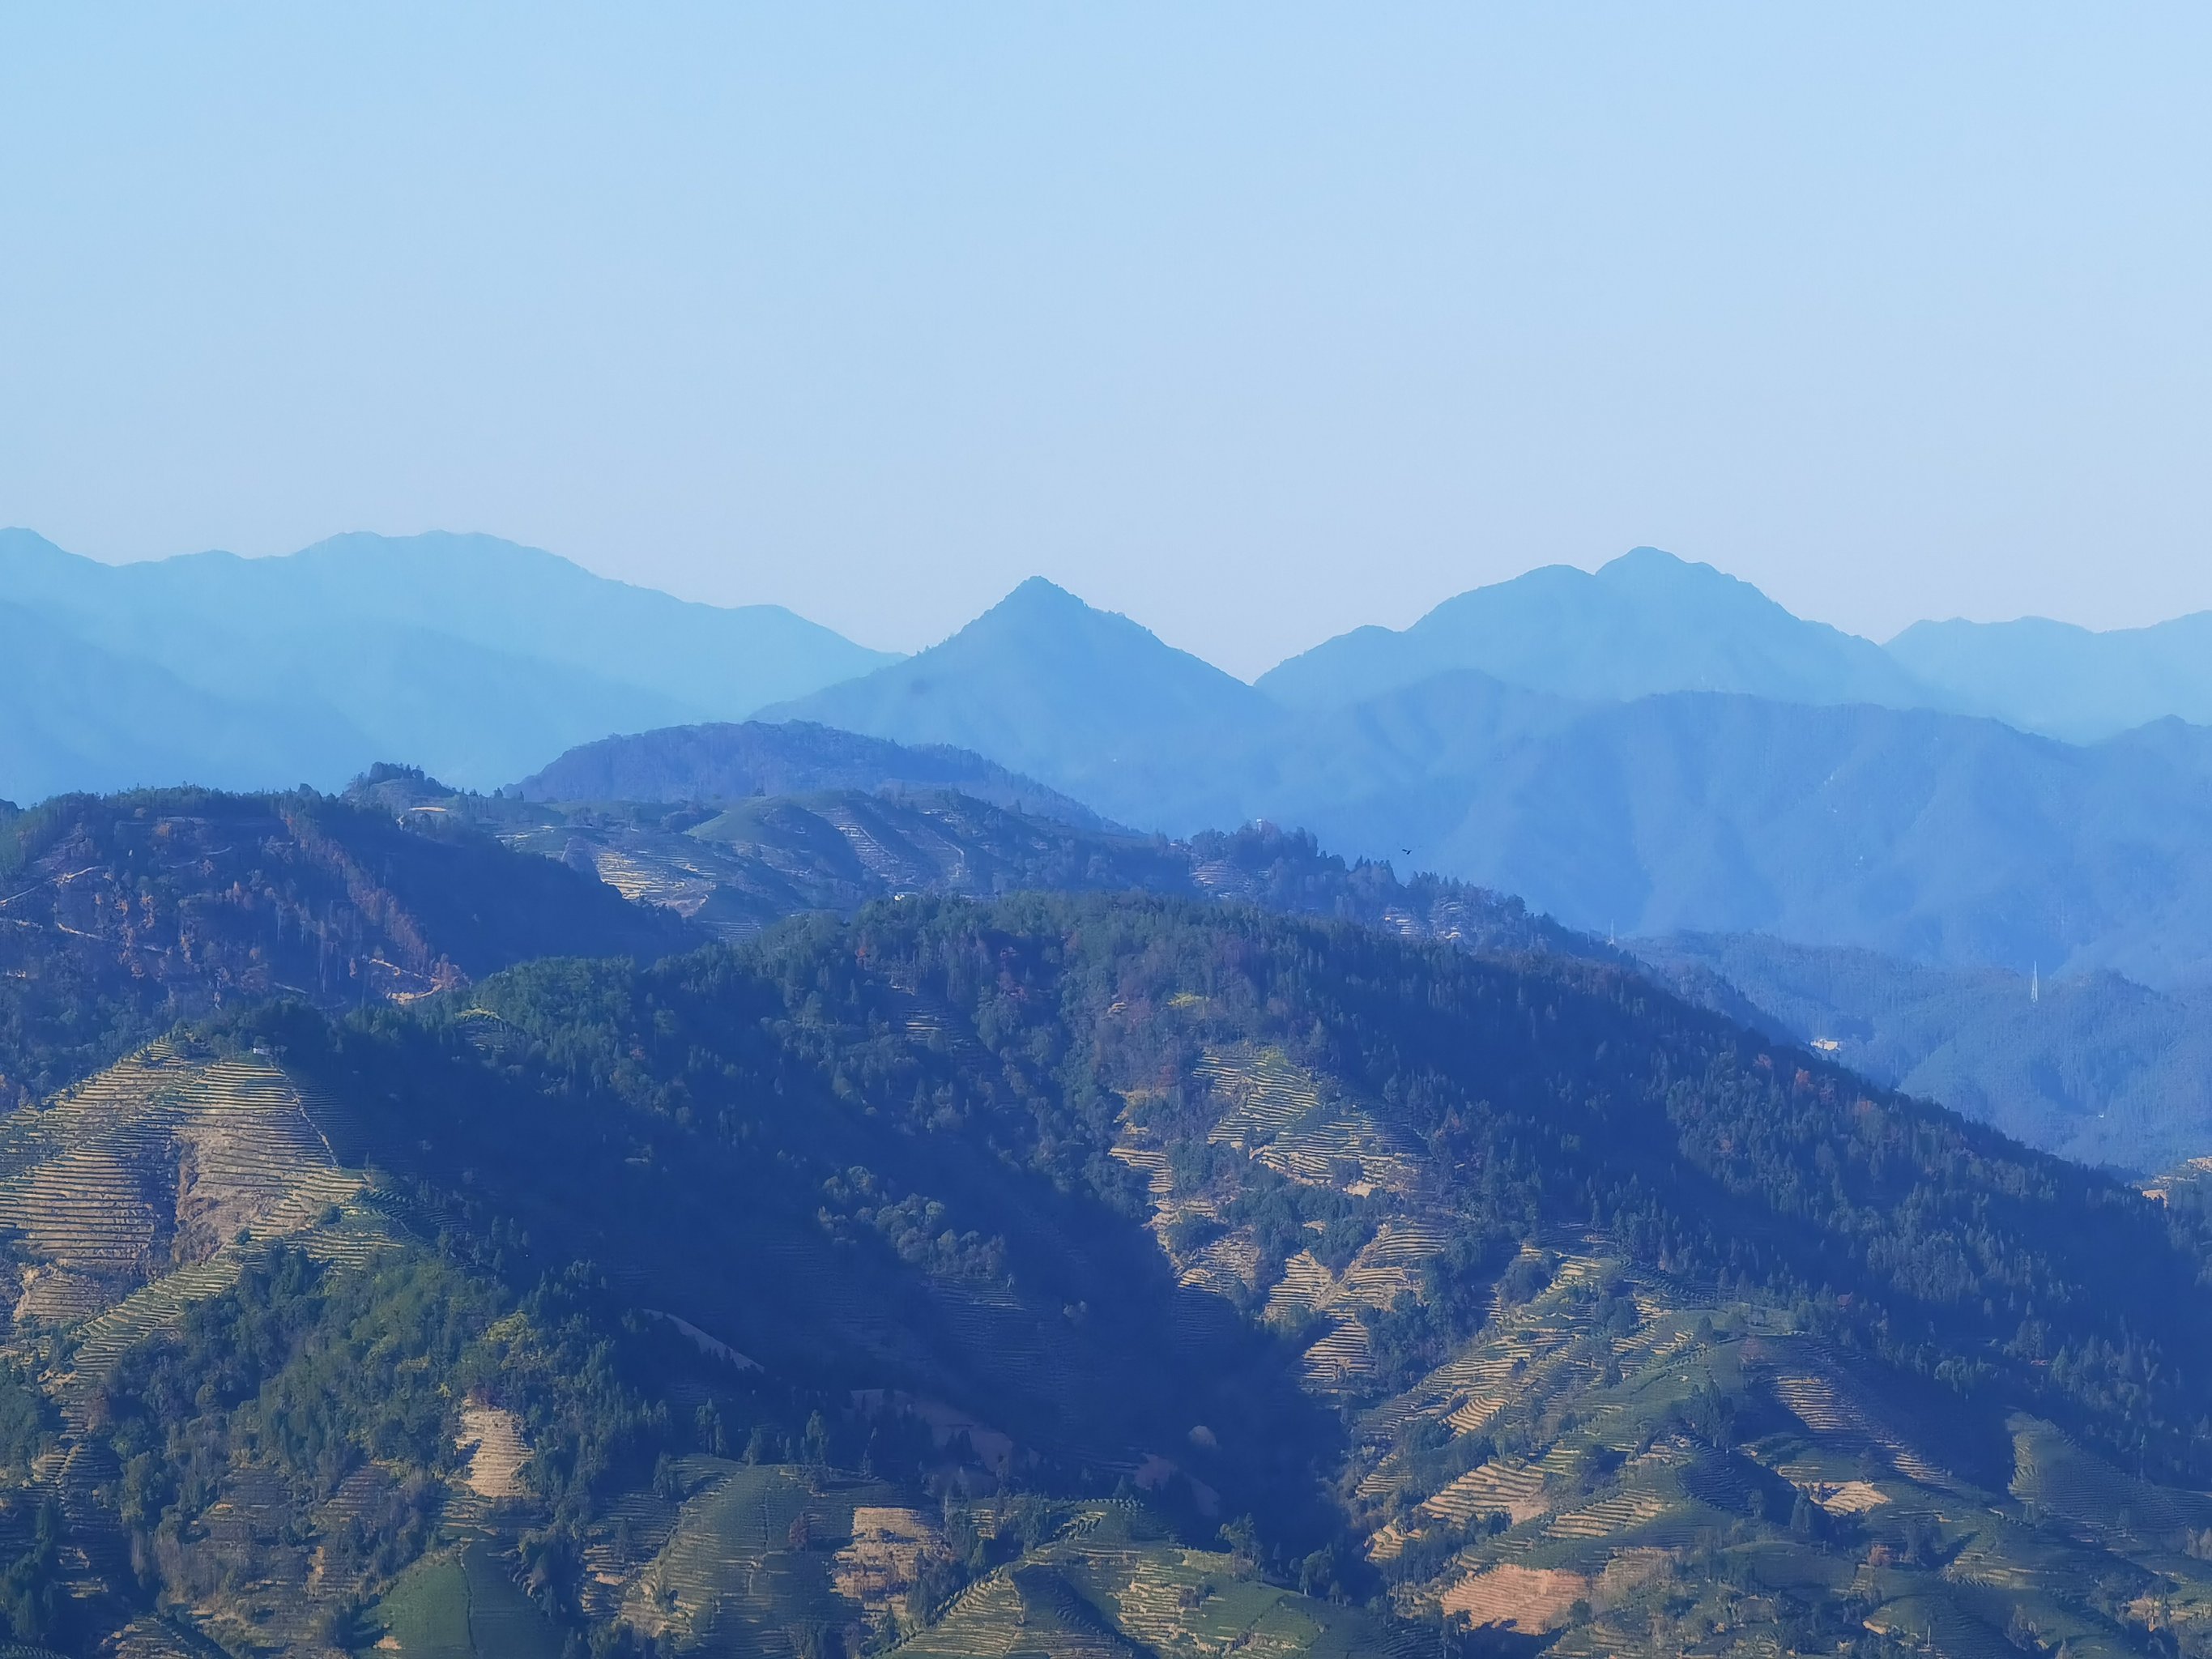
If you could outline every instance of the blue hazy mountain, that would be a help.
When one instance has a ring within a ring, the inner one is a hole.
[[[367,748],[371,740],[335,711],[302,698],[259,703],[225,698],[198,688],[155,664],[104,649],[62,630],[44,612],[0,600],[0,794],[26,804],[66,791],[110,791],[143,784],[191,781],[218,788],[295,784],[314,776],[330,753]]]
[[[1808,704],[1872,703],[1900,708],[1928,706],[1936,699],[1875,643],[1796,616],[1747,582],[1646,546],[1614,559],[1594,574],[1564,566],[1550,566],[1449,599],[1404,631],[1366,626],[1330,640],[1262,675],[1258,687],[1286,706],[1304,709],[1346,707],[1453,670],[1476,670],[1506,683],[1583,700],[1621,700],[1676,690],[1727,691]]]
[[[1409,858],[1419,866],[1520,895],[1571,925],[1603,933],[1760,932],[1809,943],[1857,945],[1922,962],[2119,972],[2154,986],[2212,978],[2212,731],[2167,720],[2092,745],[2070,745],[1984,719],[1866,707],[1816,708],[1747,697],[1685,693],[1578,708],[1511,702],[1513,722],[1498,724],[1499,694],[1443,680],[1352,710],[1360,730],[1415,733],[1413,744],[1368,754],[1369,793],[1340,758],[1332,776],[1280,763],[1258,811],[1309,827],[1340,851]],[[1454,731],[1451,709],[1473,701],[1475,738],[1450,752],[1422,732]]]
[[[780,797],[842,791],[867,793],[957,791],[974,799],[1085,828],[1103,828],[1103,820],[1080,803],[969,750],[945,745],[911,746],[804,721],[696,724],[603,738],[568,751],[517,786],[514,793],[531,802],[736,803],[763,796]]]
[[[1986,967],[1942,968],[1853,948],[1808,946],[1758,935],[1692,934],[1633,942],[1632,948],[1674,990],[1786,1039],[1814,1048],[1871,1079],[1942,1103],[2046,1151],[2145,1174],[2168,1168],[2212,1146],[2212,986],[2163,993],[2106,972],[2059,978]]]
[[[332,787],[376,758],[403,755],[460,784],[489,787],[532,769],[580,741],[692,720],[734,717],[892,661],[776,606],[715,608],[599,577],[550,554],[483,536],[338,537],[287,557],[250,560],[217,552],[118,567],[76,557],[27,532],[0,532],[0,595],[54,640],[134,667],[133,677],[92,671],[35,689],[20,673],[0,677],[0,719],[36,734],[19,746],[48,759],[0,775],[0,793],[33,798],[52,790],[186,780],[245,787],[309,782]],[[152,673],[184,689],[168,711],[143,720],[116,701]],[[224,736],[239,716],[268,729],[250,741]]]
[[[1957,620],[1918,623],[1889,642],[1887,651],[1910,672],[1956,708],[1993,715],[2017,726],[2076,740],[2094,740],[2171,714],[2199,725],[2212,725],[2212,612],[2203,612],[2146,628],[2098,632],[2039,617],[1990,625]]]
[[[951,743],[1053,786],[1129,825],[1174,834],[1261,818],[1312,830],[1328,846],[1517,894],[1571,926],[1601,933],[1762,932],[1812,944],[1860,946],[1921,962],[2118,973],[2157,986],[2212,974],[2212,732],[2171,720],[2087,747],[2024,733],[1995,720],[1930,711],[1684,691],[1616,702],[1577,700],[1458,668],[1344,707],[1293,711],[1046,583],[1032,582],[945,644],[860,680],[769,711],[909,743]]]
[[[1284,711],[1262,693],[1194,656],[1170,647],[1128,617],[1097,611],[1048,581],[1032,577],[990,611],[938,646],[863,678],[764,711],[765,720],[801,720],[910,744],[944,744],[972,750],[1075,797],[1114,819],[1185,831],[1243,821],[1243,778],[1214,772],[1218,757],[1255,757],[1289,723]]]
[[[1637,549],[1592,573],[1556,565],[1455,596],[1403,631],[1369,625],[1334,638],[1276,666],[1256,683],[1273,699],[1301,711],[1346,708],[1452,671],[1476,670],[1508,684],[1593,702],[1686,690],[1733,692],[1807,705],[1861,703],[1990,716],[2021,730],[2089,742],[2170,716],[2212,726],[2212,611],[2146,628],[2100,632],[2035,617],[1996,625],[1957,621],[1917,623],[1885,646],[1796,616],[1746,581],[1649,547]]]

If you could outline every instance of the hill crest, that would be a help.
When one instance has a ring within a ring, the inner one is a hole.
[[[1618,701],[1678,690],[1731,691],[1800,702],[1874,702],[1895,707],[1921,706],[1930,694],[1872,642],[1796,617],[1746,581],[1654,548],[1640,546],[1589,573],[1565,565],[1549,566],[1446,599],[1404,631],[1368,627],[1339,637],[1279,665],[1256,682],[1261,689],[1292,708],[1346,707],[1450,670],[1475,669],[1508,683],[1583,701]]]
[[[1266,696],[1188,653],[1174,648],[1127,617],[1097,610],[1042,578],[1031,578],[979,617],[937,646],[863,678],[764,711],[763,719],[806,720],[911,744],[944,744],[971,750],[1086,802],[1113,818],[1153,823],[1158,815],[1146,811],[1173,781],[1203,774],[1206,755],[1224,743],[1240,744],[1279,725],[1282,713]],[[1193,830],[1248,817],[1224,796],[1164,827]]]

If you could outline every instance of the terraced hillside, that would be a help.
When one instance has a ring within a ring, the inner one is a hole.
[[[1625,962],[1606,945],[1531,915],[1516,899],[1425,875],[1401,881],[1387,864],[1347,862],[1322,851],[1310,836],[1263,824],[1180,841],[1122,831],[946,789],[888,787],[718,802],[568,802],[439,796],[419,790],[378,802],[401,814],[432,812],[468,818],[510,844],[595,873],[632,899],[670,908],[726,939],[747,939],[776,919],[815,910],[847,915],[875,900],[927,892],[988,899],[1021,890],[1159,892],[1359,921],[1407,936],[1443,939],[1477,951],[1544,950]]]
[[[923,1559],[947,1498],[1014,1480],[1070,1502],[1139,1493],[1181,1550],[1233,1549],[1248,1583],[1313,1590],[1407,1625],[1492,1624],[1576,1651],[1765,1651],[1924,1640],[1948,1652],[2046,1637],[2078,1652],[2197,1644],[2196,1495],[2212,1482],[2197,1431],[2208,1363],[2200,1215],[2032,1152],[1675,1001],[1631,975],[1554,956],[1486,957],[1358,928],[1125,896],[1012,900],[990,909],[921,899],[650,969],[522,969],[475,988],[467,1018],[439,999],[335,1039],[280,1036],[327,1090],[398,1099],[393,1168],[416,1144],[554,1253],[590,1254],[629,1295],[826,1401],[823,1434],[855,1436],[878,1481],[940,1481],[935,1498],[854,1503],[902,1515],[873,1544]],[[684,1504],[712,1500],[705,1467],[590,1545],[614,1585],[660,1560],[660,1590],[593,1604],[699,1640],[737,1605],[697,1572],[761,1579],[759,1553],[679,1544]],[[951,1613],[983,1624],[943,1643],[1143,1641],[1102,1591],[1071,1602],[1023,1556]],[[900,1453],[860,1405],[890,1389],[930,1433]]]
[[[1551,1281],[1528,1302],[1500,1308],[1480,1339],[1408,1389],[1366,1409],[1346,1489],[1398,1604],[1534,1635],[1560,1633],[1557,1652],[1723,1652],[1757,1645],[1764,1629],[1804,1650],[1878,1633],[1937,1653],[2124,1652],[2203,1643],[2212,1570],[2192,1549],[2212,1498],[2138,1482],[2046,1421],[2020,1413],[1997,1425],[1966,1410],[1956,1395],[1884,1371],[1780,1310],[1723,1298],[1634,1267],[1602,1237],[1562,1236],[1543,1262]]]
[[[112,1436],[118,1390],[136,1356],[184,1328],[279,1249],[331,1272],[362,1273],[407,1244],[389,1195],[338,1159],[331,1137],[344,1138],[345,1114],[258,1054],[228,1055],[164,1039],[46,1103],[0,1117],[0,1222],[19,1295],[9,1312],[0,1362],[33,1401],[40,1448],[6,1501],[19,1511],[51,1504],[66,1521],[53,1580],[64,1599],[57,1629],[80,1639],[128,1624],[142,1612],[128,1565],[147,1540],[131,1541],[125,1471]],[[331,1571],[319,1591],[308,1588],[319,1571],[305,1553],[256,1549],[252,1534],[276,1529],[293,1498],[250,1466],[221,1483],[224,1501],[172,1540],[179,1563],[251,1561],[263,1571],[252,1594],[200,1598],[198,1620],[259,1641],[297,1638],[324,1607],[355,1588]],[[129,1651],[189,1651],[155,1621],[139,1617]],[[343,1515],[372,1496],[359,1480],[331,1494],[325,1518]]]
[[[37,1640],[212,1638],[233,1650],[556,1652],[1085,1654],[2056,1652],[2210,1651],[2212,1249],[2189,1182],[2157,1200],[2019,1146],[1674,1000],[1629,973],[1553,955],[1503,957],[1197,901],[1123,895],[891,903],[657,963],[539,963],[335,1023],[296,1005],[244,1012],[0,1126],[0,1193],[26,1281],[0,1422],[27,1421],[0,1558],[46,1561],[69,1618]]]
[[[403,1653],[557,1654],[581,1626],[697,1653],[794,1655],[900,1640],[988,1604],[1003,1580],[1050,1596],[1005,1619],[1012,1649],[1049,1651],[1062,1628],[1111,1629],[1113,1608],[1071,1626],[1066,1574],[1173,1580],[1187,1552],[1139,1503],[1054,1504],[994,1492],[1013,1472],[1013,1443],[974,1419],[909,1393],[812,1387],[779,1357],[773,1373],[688,1320],[640,1308],[635,1262],[617,1275],[628,1290],[517,1293],[537,1270],[496,1254],[516,1233],[497,1215],[477,1247],[465,1197],[373,1170],[401,1141],[265,1051],[161,1041],[50,1101],[0,1118],[0,1212],[23,1289],[0,1362],[40,1428],[15,1476],[0,1475],[0,1517],[53,1508],[63,1542],[42,1578],[57,1611],[30,1632],[76,1650],[137,1655],[332,1651],[368,1640]],[[1375,1620],[1218,1573],[1240,1595],[1209,1606],[1213,1624],[1322,1634]],[[810,1293],[860,1309],[871,1293],[823,1262],[801,1271]],[[955,1316],[950,1340],[994,1345],[1003,1334],[991,1317]],[[1020,1315],[1020,1301],[1003,1293],[945,1304]],[[948,1296],[927,1273],[906,1282]]]
[[[1188,866],[1146,838],[1084,829],[943,790],[907,794],[848,791],[744,800],[725,808],[623,805],[522,805],[501,800],[459,805],[491,824],[508,845],[591,872],[631,899],[667,908],[726,938],[747,937],[783,916],[815,910],[849,912],[876,898],[921,891],[951,891],[984,896],[1026,887],[1156,888],[1187,885]]]
[[[294,997],[335,1011],[450,988],[520,959],[559,952],[659,954],[687,944],[686,930],[671,916],[626,904],[602,885],[535,859],[521,859],[441,815],[417,815],[410,823],[305,792],[279,798],[171,790],[107,798],[61,797],[0,823],[0,1108],[15,1104],[86,1074],[181,1020],[272,997]]]

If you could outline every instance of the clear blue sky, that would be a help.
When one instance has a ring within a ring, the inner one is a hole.
[[[781,600],[874,645],[921,646],[1038,571],[1242,673],[1363,620],[1403,623],[1445,595],[1547,561],[1591,564],[1645,541],[1734,570],[1802,611],[1881,636],[1918,615],[2047,613],[2104,627],[2212,606],[2212,10],[2194,6],[882,6],[11,8],[0,14],[0,518],[113,560],[214,546],[274,553],[344,528],[489,530],[694,598]]]

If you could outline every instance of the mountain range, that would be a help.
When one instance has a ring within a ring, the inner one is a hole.
[[[1827,1053],[1873,1080],[1933,1100],[2038,1148],[2142,1176],[2171,1169],[2212,1146],[2212,991],[2158,991],[2108,971],[2046,980],[1993,968],[1934,966],[1864,949],[1798,945],[1758,934],[1694,934],[1609,944],[1528,910],[1520,900],[1432,875],[1401,881],[1386,862],[1348,862],[1323,850],[1310,834],[1259,824],[1176,841],[1072,822],[908,781],[918,768],[892,744],[882,787],[870,788],[842,750],[818,788],[799,763],[811,727],[769,727],[794,740],[785,758],[799,793],[669,808],[684,797],[676,773],[657,773],[668,799],[514,800],[438,794],[434,785],[349,791],[421,823],[434,814],[478,825],[509,847],[555,858],[727,939],[745,939],[798,912],[854,913],[872,901],[927,892],[983,898],[1028,890],[1142,890],[1358,922],[1486,953],[1544,953],[1616,966],[1637,963],[1681,996],[1779,1041]]]
[[[1895,708],[1926,707],[1931,692],[1879,646],[1825,624],[1800,619],[1746,582],[1649,547],[1637,549],[1590,574],[1565,565],[1547,567],[1447,599],[1403,632],[1369,626],[1337,636],[1273,668],[1256,684],[1281,703],[1299,709],[1341,708],[1455,670],[1474,670],[1500,681],[1583,701],[1620,701],[1679,690],[1724,691],[1808,704],[1869,703]]]
[[[335,786],[374,757],[404,757],[462,787],[674,799],[799,788],[766,761],[760,726],[719,732],[744,714],[978,757],[911,780],[1181,836],[1260,818],[1314,830],[1328,846],[1519,894],[1574,927],[1623,936],[1747,932],[1952,966],[2114,974],[2159,988],[2212,975],[2208,729],[2182,718],[2209,708],[2202,617],[2110,635],[2040,624],[1925,624],[1884,647],[1796,617],[1741,581],[1645,548],[1589,574],[1554,568],[1459,596],[1402,633],[1365,628],[1322,645],[1248,684],[1037,579],[944,641],[908,659],[871,653],[770,606],[723,611],[607,582],[547,555],[481,538],[340,538],[282,560],[207,556],[111,568],[15,532],[0,546],[0,639],[15,647],[0,697],[0,793],[186,776],[198,783]]]
[[[2109,973],[2036,981],[1995,969],[1935,967],[1864,950],[1796,945],[1752,934],[1696,934],[1609,945],[1530,911],[1520,900],[1431,875],[1401,881],[1385,862],[1346,862],[1304,834],[1259,824],[1176,841],[1056,814],[1052,799],[994,803],[917,776],[984,765],[954,750],[919,753],[800,726],[704,728],[709,754],[774,768],[794,793],[762,794],[750,771],[726,799],[520,799],[459,793],[412,769],[375,768],[338,799],[155,792],[106,799],[70,797],[1,822],[0,1102],[48,1091],[173,1023],[263,997],[295,995],[333,1010],[418,996],[537,954],[664,954],[713,936],[740,940],[808,912],[848,915],[885,898],[927,893],[986,899],[1026,890],[1133,891],[1356,922],[1486,954],[1542,954],[1647,971],[1681,996],[1778,1041],[1826,1052],[1874,1080],[1938,1102],[2036,1147],[2145,1176],[2212,1148],[2212,1068],[2204,990],[2160,992]]]
[[[2086,745],[2028,733],[1990,718],[1836,699],[1808,702],[1734,691],[1661,690],[1622,700],[1571,698],[1462,666],[1445,668],[1349,705],[1295,710],[1046,584],[1033,581],[942,645],[854,682],[764,711],[896,739],[968,747],[1085,800],[1118,822],[1177,835],[1260,817],[1307,827],[1346,854],[1389,859],[1520,896],[1571,926],[1601,933],[1756,932],[1942,963],[2119,973],[2154,986],[2212,975],[2212,732],[2172,718]],[[1654,556],[1624,562],[1640,583],[1676,578],[1691,594],[1712,586],[1713,574]],[[1735,583],[1728,599],[1753,618],[1805,628]],[[1880,672],[1844,636],[1814,630],[1838,661]],[[1789,660],[1781,647],[1734,654],[1739,664]]]
[[[1341,708],[1452,670],[1474,670],[1510,684],[1583,701],[1623,701],[1675,691],[1720,691],[1810,705],[1857,703],[1991,717],[2023,731],[2087,743],[2166,718],[2212,724],[2212,611],[2106,633],[2034,617],[1993,624],[1960,620],[1918,622],[1884,645],[1794,615],[1747,582],[1644,546],[1590,572],[1552,565],[1447,599],[1404,631],[1364,626],[1277,665],[1257,683],[1280,703],[1302,709]]]
[[[889,660],[775,605],[719,609],[596,576],[553,555],[479,535],[339,536],[286,557],[247,559],[216,552],[113,567],[68,554],[30,532],[0,531],[0,793],[28,802],[56,793],[188,782],[222,787],[337,787],[373,763],[398,755],[471,787],[504,784],[591,738],[699,720],[740,718],[765,703],[814,690]]]
[[[1256,825],[1176,841],[957,794],[925,774],[1010,779],[977,757],[805,727],[734,726],[593,747],[568,775],[661,798],[565,801],[459,792],[412,767],[374,767],[340,799],[160,791],[0,810],[0,1260],[21,1291],[0,1334],[0,1632],[18,1652],[196,1659],[226,1654],[901,1656],[920,1659],[1265,1651],[1321,1659],[1510,1652],[2166,1652],[2212,1632],[2208,1192],[2178,1177],[2158,1191],[2038,1152],[1852,1070],[2020,1078],[2079,1092],[2164,1034],[2166,1071],[2126,1080],[2132,1117],[2198,1063],[2188,1003],[2100,981],[2045,985],[2018,1020],[2019,982],[1741,939],[1638,942],[1638,959],[1493,894],[1325,855],[1310,836]]]

